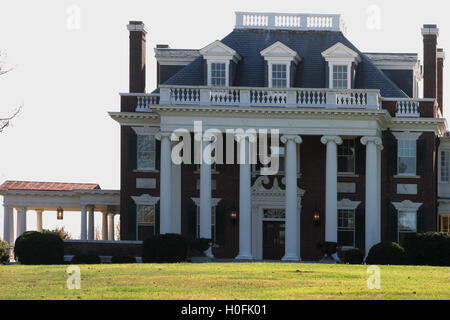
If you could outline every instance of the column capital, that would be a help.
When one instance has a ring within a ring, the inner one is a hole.
[[[283,135],[280,139],[280,140],[282,143],[286,143],[291,140],[293,141],[297,144],[302,144],[303,141],[301,137],[297,135]]]
[[[321,143],[324,144],[328,144],[326,143],[333,142],[337,144],[337,145],[341,145],[343,142],[342,138],[338,136],[323,136],[321,139]]]
[[[252,143],[255,143],[257,140],[256,135],[243,133],[239,133],[235,134],[235,142],[236,140],[239,144],[240,143],[244,140],[248,138],[248,141]]]
[[[162,139],[164,138],[168,138],[170,140],[172,136],[172,133],[164,132],[158,132],[155,136],[156,139],[160,141],[164,140]]]
[[[361,138],[361,144],[366,146],[370,143],[374,143],[376,147],[380,148],[380,150],[383,150],[383,146],[382,139],[378,137],[372,137],[369,136]]]

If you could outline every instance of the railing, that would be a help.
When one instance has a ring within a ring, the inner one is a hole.
[[[136,94],[137,98],[137,103],[136,112],[148,112],[150,111],[148,107],[150,105],[159,104],[159,95],[157,94]]]
[[[271,29],[309,31],[328,31],[345,32],[345,27],[340,15],[332,14],[300,14],[278,13],[268,13],[246,12],[236,12],[236,29]]]
[[[403,99],[397,101],[396,112],[396,117],[411,118],[419,118],[420,116],[420,103],[418,100],[408,99],[403,100]]]
[[[172,105],[228,106],[257,107],[289,107],[296,108],[300,107],[321,108],[346,108],[379,109],[379,90],[362,90],[356,89],[346,90],[324,89],[312,89],[298,88],[280,89],[260,87],[256,88],[240,87],[219,88],[215,87],[173,86],[160,85],[160,97],[153,95],[147,97],[140,95],[138,97],[138,106],[136,111],[150,111],[149,105],[155,104]]]

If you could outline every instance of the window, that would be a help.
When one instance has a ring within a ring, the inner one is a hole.
[[[137,170],[155,170],[156,151],[156,147],[155,136],[151,135],[137,135]]]
[[[215,232],[215,209],[217,208],[213,207],[211,209],[211,232],[212,242],[214,245],[216,237]],[[197,206],[197,238],[200,238],[200,208],[201,207]]]
[[[224,63],[211,63],[211,72],[210,76],[211,82],[211,86],[221,87],[225,87],[226,85],[226,64]]]
[[[450,234],[450,215],[441,215],[440,218],[440,232],[448,234]]]
[[[345,247],[355,247],[355,210],[339,209],[338,212],[338,246]]]
[[[338,145],[338,173],[355,174],[355,139],[344,139],[342,145]]]
[[[450,163],[449,159],[450,153],[449,151],[442,151],[441,154],[441,171],[440,169],[441,182],[446,183],[450,182]]]
[[[398,214],[398,223],[399,241],[399,245],[403,245],[408,234],[415,233],[417,232],[417,212],[415,211],[399,211]]]
[[[416,148],[417,142],[413,140],[398,140],[398,175],[416,175]]]
[[[272,88],[287,88],[287,65],[285,64],[272,64]]]
[[[336,89],[348,89],[348,66],[346,65],[334,65],[333,68],[333,88]]]

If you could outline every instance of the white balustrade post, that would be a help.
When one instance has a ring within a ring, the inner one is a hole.
[[[11,224],[10,217],[10,209],[9,205],[4,204],[4,215],[3,228],[4,226],[3,235],[3,240],[9,242],[7,243],[11,244],[10,229],[10,222]]]
[[[240,150],[240,171],[239,194],[239,253],[236,259],[239,260],[253,260],[251,249],[251,232],[252,228],[251,223],[251,171],[250,158],[249,141],[249,137],[243,134],[235,136],[237,141],[238,141]]]
[[[158,133],[156,136],[157,139],[161,141],[161,159],[160,164],[161,168],[160,177],[160,201],[161,205],[160,212],[160,234],[166,234],[171,232],[172,210],[172,194],[171,196],[172,189],[172,170],[171,149],[171,145],[170,134],[166,133]]]
[[[26,206],[22,206],[20,210],[20,235],[21,235],[27,231],[27,208]]]
[[[81,240],[87,240],[87,206],[85,205],[83,205],[81,209],[81,229],[80,236]]]
[[[199,90],[200,92],[200,105],[207,106],[211,105],[211,89],[207,88],[203,88]]]
[[[286,107],[288,107],[295,108],[297,105],[297,92],[295,91],[287,91],[286,102]]]
[[[250,106],[250,90],[246,89],[241,89],[239,94],[240,98],[240,101],[239,106],[248,107]]]
[[[38,232],[42,232],[43,230],[43,210],[37,209],[39,210],[36,210],[36,219],[37,230]]]
[[[94,206],[90,206],[89,208],[88,221],[88,240],[92,241],[93,239],[94,241],[95,233],[95,223],[94,218],[95,220],[94,211]]]
[[[366,175],[365,218],[365,250],[366,258],[372,246],[373,246],[381,242],[381,207],[379,203],[380,199],[380,188],[379,184],[381,183],[379,165],[380,153],[382,149],[382,140],[378,137],[363,137],[360,142],[366,146]]]
[[[321,140],[322,144],[326,144],[326,198],[325,221],[325,242],[333,242],[337,243],[337,225],[338,227],[337,205],[337,146],[343,143],[342,137],[334,136],[324,136]]]
[[[207,239],[212,239],[211,230],[212,219],[211,218],[212,205],[211,180],[211,151],[209,147],[212,144],[208,141],[204,141],[203,134],[196,134],[196,140],[202,142],[202,159],[200,167],[200,237]],[[213,257],[211,247],[204,253],[209,257]]]
[[[113,241],[115,240],[114,233],[115,229],[114,220],[114,214],[108,214],[108,240]]]
[[[106,212],[102,212],[102,240],[108,240],[108,213]]]
[[[166,104],[167,105],[171,104],[171,92],[170,88],[161,87],[160,90],[160,104],[162,105]]]
[[[281,141],[286,145],[286,162],[285,166],[286,170],[286,181],[285,204],[286,222],[285,220],[286,229],[285,250],[285,254],[282,260],[285,261],[300,261],[299,250],[300,246],[298,241],[300,229],[300,218],[298,214],[298,191],[297,178],[298,174],[297,169],[297,145],[302,143],[301,137],[293,135],[295,136],[282,136]]]

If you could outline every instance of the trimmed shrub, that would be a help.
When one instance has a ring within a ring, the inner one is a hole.
[[[23,233],[16,241],[14,248],[15,255],[21,264],[30,265],[42,265],[63,264],[64,258],[64,244],[62,240],[59,236],[52,234],[46,234],[33,231]]]
[[[9,244],[5,241],[0,240],[0,264],[5,264],[9,262]]]
[[[372,247],[369,252],[366,262],[367,264],[380,265],[402,265],[407,264],[407,258],[406,254],[405,249],[396,243],[390,242],[383,242],[385,243],[380,243]]]
[[[344,262],[350,264],[363,264],[364,260],[364,256],[361,250],[357,249],[354,249],[350,250],[344,251]]]
[[[185,261],[187,256],[188,250],[188,241],[184,236],[176,234],[165,234],[163,235],[153,236],[147,239],[143,243],[143,253],[142,257],[144,263],[149,263],[153,262],[160,263],[169,263],[180,262]]]
[[[80,254],[74,256],[71,261],[72,264],[100,264],[101,262],[100,257],[96,255],[92,254]]]
[[[197,239],[192,239],[189,244],[189,247],[192,252],[198,252],[204,255],[203,253],[210,247],[211,239],[199,238],[195,238]]]
[[[121,256],[117,255],[119,256],[113,256],[111,259],[111,263],[116,264],[127,264],[136,263],[136,258],[132,256],[127,256],[125,255]]]
[[[450,235],[439,233],[424,233],[420,234],[410,234],[405,240],[405,249],[410,264],[417,265],[444,266],[450,266]]]

